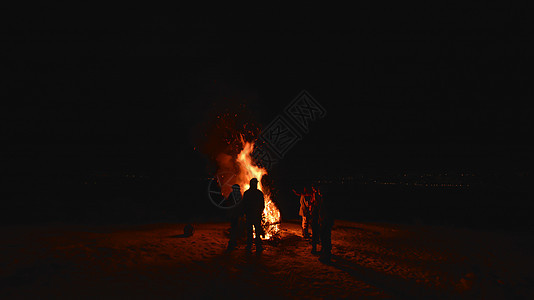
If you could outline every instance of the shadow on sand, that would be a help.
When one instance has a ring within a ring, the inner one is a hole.
[[[192,236],[192,234],[184,234],[186,233],[178,235],[170,236],[168,237],[170,238],[187,238]]]
[[[170,238],[187,238],[193,236],[194,232],[194,228],[192,224],[186,224],[183,230],[184,230],[184,233],[179,235],[170,236]]]
[[[453,295],[448,291],[444,291],[432,290],[431,288],[391,275],[386,274],[367,268],[336,255],[332,255],[332,260],[330,264],[332,266],[347,273],[356,279],[367,283],[395,296],[402,298],[424,298],[433,299],[448,298],[459,295]]]

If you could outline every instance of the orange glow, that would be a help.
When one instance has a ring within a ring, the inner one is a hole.
[[[252,178],[258,179],[258,189],[264,193],[265,197],[265,207],[263,213],[262,223],[265,234],[263,239],[269,239],[279,231],[280,212],[271,199],[271,195],[267,188],[263,188],[261,182],[262,177],[267,174],[266,170],[255,165],[252,159],[251,154],[254,148],[254,142],[245,142],[242,136],[241,138],[241,142],[243,146],[243,150],[238,154],[236,162],[239,168],[239,174],[237,177],[236,183],[240,185],[243,191],[245,191],[250,187],[249,183]]]

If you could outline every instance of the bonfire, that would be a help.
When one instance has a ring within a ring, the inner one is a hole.
[[[262,179],[264,175],[267,175],[267,170],[258,166],[255,164],[251,155],[254,149],[254,142],[246,142],[242,136],[241,138],[241,143],[243,148],[235,159],[235,163],[238,173],[235,178],[235,183],[240,185],[242,192],[246,191],[250,187],[249,183],[252,178],[258,179],[258,189],[264,193],[265,198],[265,207],[263,212],[262,223],[264,234],[261,239],[270,239],[277,236],[280,229],[279,226],[281,217],[280,216],[280,211],[272,200],[272,194],[268,187],[262,185]]]

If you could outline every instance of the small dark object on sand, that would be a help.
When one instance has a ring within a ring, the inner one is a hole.
[[[194,228],[191,224],[187,224],[184,228],[184,236],[188,237],[192,236],[194,232]]]

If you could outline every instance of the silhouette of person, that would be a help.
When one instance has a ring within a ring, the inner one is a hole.
[[[256,246],[256,251],[262,251],[262,242],[260,236],[264,234],[263,229],[261,224],[263,209],[264,211],[264,195],[257,187],[258,181],[255,177],[250,180],[250,188],[244,192],[243,196],[243,200],[244,210],[246,218],[247,238],[247,244],[246,249],[250,251],[252,247],[253,239],[253,226],[256,232],[255,242]]]
[[[297,193],[294,189],[293,191],[296,195],[300,197],[300,205],[299,214],[302,218],[302,236],[307,239],[309,236],[308,228],[309,224],[310,203],[312,194],[308,192],[306,188],[304,188],[302,193]]]
[[[231,251],[235,249],[237,245],[239,221],[239,219],[243,213],[242,196],[241,197],[240,187],[237,183],[232,186],[232,191],[227,198],[224,203],[226,207],[231,207],[228,211],[228,216],[230,223],[229,241],[228,242],[227,250]]]
[[[319,210],[320,209],[319,204],[321,196],[319,189],[313,186],[312,187],[312,191],[313,191],[311,199],[310,210],[311,225],[312,233],[312,242],[311,240],[312,249],[311,254],[317,254],[317,244],[319,243],[320,237]]]
[[[334,222],[332,203],[331,199],[328,199],[325,194],[325,188],[321,188],[319,191],[320,197],[317,198],[319,207],[318,211],[319,211],[320,236],[321,240],[321,254],[319,260],[324,263],[329,263],[331,260],[331,252],[332,248],[331,237],[331,233]]]

